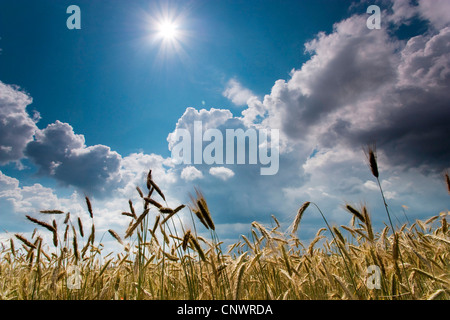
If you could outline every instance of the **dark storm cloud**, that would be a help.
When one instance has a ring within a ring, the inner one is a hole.
[[[383,148],[391,162],[398,164],[404,164],[417,167],[428,164],[438,170],[446,168],[450,163],[450,125],[450,28],[445,28],[437,34],[431,37],[422,36],[411,39],[401,53],[401,61],[397,69],[398,75],[391,87],[386,87],[375,96],[371,98],[375,108],[370,121],[366,121],[366,126],[357,128],[349,122],[341,121],[339,117],[335,117],[335,122],[330,128],[328,135],[324,135],[323,140],[328,141],[343,139],[354,145],[375,141]],[[364,100],[356,106],[364,109]]]
[[[445,169],[450,163],[450,125],[450,96],[444,96],[439,93],[428,92],[420,89],[411,89],[395,93],[399,101],[415,100],[405,104],[403,108],[392,108],[392,112],[386,112],[385,117],[378,120],[375,126],[367,130],[347,131],[336,136],[336,138],[347,136],[349,141],[354,144],[362,144],[375,140],[383,149],[392,163],[399,164],[405,164],[416,167],[428,164],[438,170]],[[388,100],[384,105],[390,105]]]
[[[53,177],[63,184],[75,186],[87,192],[97,193],[107,191],[117,180],[121,162],[121,157],[118,153],[111,151],[109,147],[100,145],[86,147],[84,143],[84,136],[73,133],[73,128],[68,124],[57,121],[36,133],[35,140],[28,144],[25,151],[26,156],[38,166],[41,174],[49,175]]]
[[[390,35],[387,30],[370,30],[366,28],[364,16],[354,16],[335,25],[334,32],[328,35],[322,33],[305,46],[313,55],[300,69],[293,71],[289,81],[276,81],[271,94],[265,97],[264,104],[269,113],[269,122],[278,124],[291,142],[302,141],[328,148],[339,146],[355,149],[374,141],[386,153],[390,163],[417,167],[425,165],[432,169],[441,170],[449,166],[450,160],[449,124],[450,120],[450,28],[446,27],[438,31],[413,38],[406,42],[401,41]]]

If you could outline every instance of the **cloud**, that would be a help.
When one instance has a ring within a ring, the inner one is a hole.
[[[66,212],[70,211],[72,216],[83,216],[83,213],[87,217],[86,209],[81,206],[82,202],[76,191],[67,197],[59,197],[53,188],[46,187],[39,183],[35,183],[31,185],[21,185],[18,179],[6,175],[0,171],[0,206],[2,209],[0,212],[0,224],[3,230],[8,230],[12,232],[31,230],[36,226],[26,221],[25,215],[32,215],[39,214],[40,210],[58,209]],[[64,215],[52,217],[56,219],[59,225]],[[41,215],[40,220],[50,219],[50,216]]]
[[[257,105],[264,118],[258,125],[281,129],[282,153],[299,149],[299,143],[310,148],[340,148],[358,150],[367,143],[376,142],[385,153],[390,163],[417,167],[426,166],[431,170],[441,170],[447,166],[450,155],[450,144],[448,126],[450,115],[448,104],[450,100],[450,49],[450,28],[446,27],[436,32],[430,32],[404,41],[396,39],[388,29],[370,30],[365,26],[366,16],[355,15],[336,24],[330,34],[320,33],[311,41],[305,44],[305,52],[312,55],[299,70],[292,70],[290,80],[277,80],[270,93]],[[254,101],[248,110],[253,110]]]
[[[73,128],[68,124],[57,121],[53,124],[49,124],[45,129],[36,131],[35,140],[28,143],[25,152],[26,156],[35,164],[37,165],[41,174],[49,175],[65,185],[71,185],[79,188],[84,191],[97,194],[105,192],[115,185],[119,179],[118,175],[121,161],[121,157],[117,152],[111,151],[109,147],[103,145],[87,146],[85,144],[84,135],[79,135],[74,133]]]
[[[17,87],[13,86],[7,85],[0,81],[0,164],[5,164],[12,161],[19,161],[23,156],[23,151],[29,141],[31,141],[34,133],[37,128],[35,123],[39,117],[37,112],[33,118],[27,113],[26,109],[32,102],[31,97]]]
[[[233,222],[249,223],[257,219],[267,220],[271,213],[280,213],[284,210],[289,211],[291,205],[279,200],[283,195],[281,188],[294,183],[301,183],[305,178],[297,176],[300,172],[298,154],[307,155],[311,150],[303,149],[298,151],[295,155],[287,154],[280,159],[279,170],[275,176],[261,176],[261,168],[269,166],[259,163],[253,165],[248,163],[242,164],[229,164],[225,167],[221,164],[216,163],[209,165],[205,163],[195,164],[195,169],[202,172],[203,178],[195,180],[195,186],[204,191],[207,196],[208,204],[214,216],[215,222],[219,224]],[[229,110],[224,109],[196,110],[189,107],[178,121],[175,130],[168,136],[169,148],[173,147],[174,138],[180,129],[187,129],[193,137],[193,121],[202,121],[204,129],[218,129],[226,141],[226,129],[235,130],[240,129],[244,131],[258,127],[253,124],[246,125],[243,118],[233,116]],[[191,181],[183,179],[177,182],[178,194],[189,193],[193,187]],[[183,178],[187,172],[180,166],[175,166],[174,170]],[[202,147],[207,147],[210,142],[206,142]],[[225,141],[223,156],[226,156]],[[223,206],[224,201],[227,205]]]
[[[418,18],[429,22],[432,27],[437,30],[450,25],[450,3],[445,0],[437,0],[433,1],[425,0],[419,0],[415,2],[408,0],[391,0],[391,5],[392,13],[387,16],[388,20],[400,26],[402,23],[409,24],[412,18]]]
[[[255,97],[255,96],[252,91],[248,89],[243,87],[240,82],[235,79],[230,79],[227,84],[226,88],[223,92],[223,96],[227,98],[233,102],[236,106],[243,106],[247,104],[249,100]]]
[[[157,182],[166,185],[174,184],[177,180],[176,176],[173,170],[174,165],[170,158],[165,158],[160,155],[154,154],[147,154],[140,152],[142,153],[134,153],[122,158],[120,172],[122,180],[127,181],[131,181],[137,185],[145,182],[146,180],[147,174],[150,169],[152,170],[152,176],[154,176]]]
[[[397,25],[401,25],[402,23],[406,23],[408,20],[412,18],[418,14],[417,7],[411,5],[411,1],[409,0],[395,0],[397,1],[392,1],[392,6],[391,8],[392,12],[391,14],[387,16],[389,20],[390,21]]]
[[[167,138],[169,151],[173,151],[174,146],[178,144],[183,136],[182,131],[186,130],[190,133],[191,143],[192,147],[195,139],[194,130],[194,124],[197,120],[201,122],[203,131],[210,129],[216,129],[227,124],[234,121],[235,119],[230,111],[226,109],[220,109],[212,108],[209,110],[203,109],[199,110],[189,107],[179,119],[173,132],[169,134]],[[203,137],[197,137],[201,140]]]
[[[198,179],[202,179],[203,177],[203,175],[201,171],[192,166],[188,166],[184,168],[183,169],[181,173],[181,178],[187,181],[192,181]]]
[[[419,0],[419,11],[422,17],[430,21],[437,29],[442,28],[450,24],[450,2],[445,0],[436,0],[432,1],[424,0]]]
[[[16,179],[8,176],[4,174],[0,171],[0,192],[5,192],[5,191],[17,188],[19,184],[19,181]]]
[[[402,56],[401,63],[398,67],[399,71],[399,85],[402,87],[421,87],[425,89],[444,89],[450,84],[450,47],[449,43],[450,39],[450,26],[442,29],[436,34],[429,36],[420,35],[413,38],[408,41],[402,52]]]
[[[146,186],[147,174],[151,168],[153,179],[164,193],[169,205],[179,205],[179,195],[182,195],[186,192],[177,188],[178,178],[178,174],[171,159],[155,154],[134,153],[122,158],[121,165],[119,172],[120,180],[116,185],[114,192],[114,197],[122,199],[133,199],[140,202],[136,188],[138,185],[144,193],[147,189]]]
[[[13,206],[14,212],[23,214],[46,209],[53,209],[58,208],[60,204],[54,191],[50,188],[45,187],[40,184],[36,184],[29,186],[19,187],[19,182],[17,179],[6,176],[0,170],[0,199],[8,201]]]
[[[394,53],[397,47],[388,40],[387,34],[382,31],[374,33],[367,29],[364,17],[354,16],[335,25],[334,32],[328,35],[321,33],[313,40],[305,44],[306,52],[313,54],[310,60],[305,63],[300,70],[293,70],[290,81],[279,80],[275,84],[270,95],[264,97],[264,103],[269,111],[269,118],[265,120],[271,126],[276,125],[283,129],[288,138],[294,140],[305,140],[310,136],[318,133],[315,129],[322,126],[329,116],[342,108],[359,103],[369,93],[374,94],[396,77],[392,67],[396,61]]]
[[[233,177],[236,174],[231,169],[223,167],[211,167],[209,171],[210,174],[224,181],[225,181]]]
[[[172,150],[174,146],[178,143],[180,135],[180,129],[188,130],[191,134],[193,140],[194,134],[194,121],[201,121],[203,126],[203,130],[211,129],[215,129],[235,120],[236,120],[230,110],[224,109],[220,109],[212,108],[209,110],[204,109],[198,110],[190,107],[185,110],[183,115],[178,120],[174,131],[168,135],[167,139],[168,143],[169,150]]]

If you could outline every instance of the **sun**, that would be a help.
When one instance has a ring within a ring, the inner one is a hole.
[[[145,26],[145,38],[146,44],[149,44],[156,54],[156,60],[166,60],[175,56],[186,58],[186,50],[189,46],[189,39],[193,37],[189,25],[188,12],[179,8],[169,7],[167,5],[155,6],[151,11],[151,13],[145,11],[142,16],[143,26]]]
[[[177,38],[178,34],[177,26],[174,22],[168,21],[164,21],[159,24],[158,29],[158,33],[161,38],[165,40],[174,40]]]

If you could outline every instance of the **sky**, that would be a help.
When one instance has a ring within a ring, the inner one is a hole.
[[[0,242],[16,233],[31,234],[34,228],[24,217],[30,215],[44,219],[39,210],[58,209],[88,220],[84,197],[89,196],[93,204],[96,227],[105,242],[113,241],[105,232],[111,228],[123,234],[129,222],[121,213],[128,210],[128,199],[141,206],[135,187],[145,188],[145,179],[149,168],[171,207],[189,203],[189,195],[200,189],[206,198],[220,238],[228,243],[236,242],[241,234],[248,234],[253,220],[273,226],[273,214],[286,230],[304,201],[315,201],[333,225],[348,225],[352,216],[342,208],[346,204],[367,205],[377,229],[383,228],[387,218],[376,182],[371,174],[363,150],[369,143],[376,143],[381,183],[396,225],[449,211],[449,197],[442,174],[450,167],[450,2],[446,0],[391,0],[369,1],[320,0],[254,1],[221,0],[199,1],[51,1],[5,0],[0,3]],[[214,129],[225,135],[226,130],[279,131],[279,168],[275,175],[260,175],[262,164],[177,163],[172,156],[176,135],[184,130],[194,135],[194,121],[202,121],[203,129]],[[302,219],[297,236],[307,242],[324,224],[318,212],[310,208]],[[367,25],[369,5],[380,7],[381,29],[370,29]],[[66,9],[71,5],[79,6],[80,29],[69,29],[67,23],[74,13]],[[179,214],[189,224],[188,209]]]

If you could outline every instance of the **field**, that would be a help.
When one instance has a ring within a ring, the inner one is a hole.
[[[136,189],[142,199],[142,212],[136,212],[134,204],[129,200],[130,211],[123,213],[124,219],[130,219],[129,227],[123,231],[108,230],[109,234],[123,247],[123,252],[104,254],[101,242],[96,242],[94,215],[90,199],[86,197],[86,206],[92,221],[71,220],[70,214],[56,210],[41,211],[42,220],[26,216],[37,228],[30,239],[17,233],[1,250],[0,271],[0,299],[80,300],[181,299],[208,300],[212,299],[263,300],[285,299],[292,300],[367,299],[383,300],[450,299],[450,241],[447,218],[448,212],[438,213],[425,221],[418,221],[394,229],[386,202],[387,225],[379,231],[373,229],[369,208],[346,205],[346,210],[353,216],[350,226],[330,226],[318,203],[306,202],[300,207],[294,220],[288,230],[283,230],[275,216],[271,228],[254,221],[249,228],[251,237],[242,236],[240,241],[225,248],[218,238],[211,212],[202,193],[197,190],[188,206],[182,205],[174,209],[165,207],[165,195],[154,181],[150,170],[147,177],[147,190]],[[313,240],[305,246],[296,235],[302,218],[308,210],[318,210],[324,222]],[[370,148],[367,153],[371,171],[379,186],[383,201],[375,152]],[[193,228],[187,231],[178,214],[182,209],[189,213]],[[210,237],[206,239],[198,235],[199,228],[210,230]],[[41,232],[53,235],[53,243],[44,243]],[[64,225],[56,225],[54,215],[65,215]],[[450,194],[450,181],[447,173],[445,179]]]

